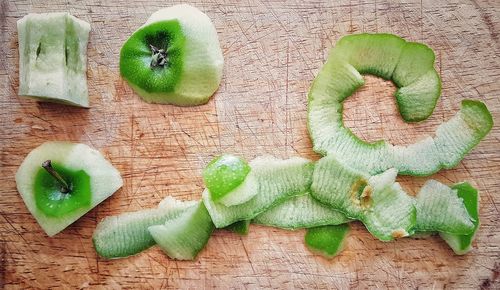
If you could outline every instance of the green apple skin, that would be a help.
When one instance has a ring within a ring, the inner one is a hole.
[[[86,52],[90,28],[89,24],[67,13],[44,13],[40,14],[28,14],[17,22],[19,46],[19,95],[28,97],[43,101],[53,102],[82,107],[89,107],[88,92],[86,77],[87,64],[87,56]]]
[[[468,213],[473,220],[474,225],[474,229],[472,233],[465,235],[456,235],[444,233],[440,232],[439,234],[448,244],[457,255],[463,255],[467,253],[472,250],[472,243],[475,237],[480,224],[479,210],[480,196],[478,190],[470,184],[466,182],[462,182],[452,186],[452,189],[456,190],[458,197],[462,199]]]
[[[252,220],[243,220],[234,223],[230,225],[225,227],[224,229],[238,234],[244,236],[248,234],[251,221]]]
[[[345,246],[345,241],[350,229],[349,224],[343,224],[339,225],[330,225],[311,228],[307,229],[305,237],[305,243],[308,248],[313,252],[321,255],[326,258],[331,259],[342,251]]]
[[[48,216],[60,217],[72,212],[79,208],[91,207],[91,200],[90,177],[84,170],[70,170],[58,164],[52,163],[52,168],[60,175],[70,188],[68,193],[62,192],[61,184],[48,171],[41,167],[35,177],[34,192],[36,205],[38,209]]]
[[[246,161],[236,156],[229,154],[225,154],[213,159],[206,167],[203,172],[203,177],[205,184],[211,195],[212,200],[218,201],[240,185],[244,181],[251,169]]]
[[[215,227],[207,210],[202,201],[199,201],[197,205],[192,207],[173,219],[167,219],[163,225],[155,225],[148,227],[148,230],[157,244],[170,258],[180,260],[194,260],[198,254],[206,245]]]
[[[152,94],[155,93],[162,94],[168,92],[173,93],[180,78],[183,69],[185,40],[180,24],[177,20],[167,20],[153,23],[138,30],[126,41],[121,50],[120,57],[120,72],[135,89],[139,88]],[[167,51],[167,56],[168,60],[164,66],[157,66],[151,67],[152,53],[151,46]],[[177,102],[172,97],[170,101]]]
[[[84,144],[80,144],[67,142],[54,141],[44,143],[29,153],[20,166],[15,177],[17,188],[28,209],[48,236],[53,236],[67,227],[90,210],[115,192],[123,185],[123,181],[118,170],[114,168],[110,162],[106,160],[100,152]],[[53,163],[75,172],[83,171],[90,177],[90,205],[76,208],[72,211],[60,216],[53,216],[45,214],[37,205],[35,195],[36,177],[41,168],[41,164],[47,160],[51,160]]]
[[[216,91],[221,83],[224,60],[216,29],[208,16],[195,7],[183,4],[161,9],[152,14],[145,24],[134,33],[129,40],[133,38],[135,33],[140,33],[148,29],[148,26],[162,22],[169,22],[172,26],[179,25],[181,35],[176,35],[174,39],[183,39],[181,50],[177,47],[181,41],[175,41],[174,51],[177,64],[175,65],[176,75],[167,77],[164,81],[158,82],[154,88],[150,85],[151,81],[136,81],[145,77],[135,78],[137,66],[128,64],[135,62],[128,60],[133,57],[144,59],[144,51],[138,54],[142,46],[149,46],[149,44],[139,45],[136,49],[130,50],[122,48],[120,55],[120,70],[123,78],[127,80],[132,88],[146,101],[152,103],[171,104],[181,106],[191,106],[205,104]],[[148,51],[148,61],[144,61],[141,65],[148,69],[152,53]],[[159,72],[157,67],[149,74],[145,74],[152,77]],[[177,33],[174,29],[169,28],[170,32]],[[167,66],[161,69],[171,69]],[[170,49],[167,48],[167,56]],[[160,91],[161,87],[167,87]]]
[[[93,234],[93,242],[96,252],[102,257],[108,259],[113,259],[122,258],[137,254],[147,249],[156,244],[153,238],[149,232],[148,228],[155,225],[163,225],[168,220],[176,218],[190,208],[197,205],[198,201],[184,201],[178,200],[170,196],[168,196],[161,201],[157,208],[146,209],[134,212],[123,213],[118,215],[105,217],[97,226]]]

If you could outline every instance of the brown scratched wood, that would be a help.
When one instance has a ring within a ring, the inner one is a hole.
[[[445,243],[436,237],[385,243],[375,240],[360,224],[354,223],[344,253],[330,261],[311,254],[303,244],[303,231],[290,232],[256,226],[244,237],[218,230],[196,261],[172,261],[156,247],[128,259],[108,261],[97,257],[91,242],[91,235],[98,221],[108,215],[152,207],[168,194],[185,200],[199,198],[203,185],[200,173],[205,164],[215,155],[228,151],[249,158],[265,153],[286,157],[298,155],[315,159],[306,128],[306,92],[326,57],[328,49],[343,35],[355,32],[390,32],[431,46],[437,54],[437,66],[443,81],[443,94],[432,117],[420,124],[404,124],[397,113],[391,83],[367,76],[367,85],[347,101],[344,116],[349,127],[366,140],[385,138],[396,144],[408,144],[434,131],[437,125],[455,114],[461,99],[472,98],[485,100],[498,125],[500,121],[500,2],[494,0],[350,1],[266,1],[262,0],[193,2],[213,19],[219,35],[225,59],[224,76],[220,89],[207,105],[190,108],[148,104],[140,100],[119,76],[118,65],[119,49],[128,36],[156,10],[170,4],[165,1],[16,1],[0,0],[0,147],[1,151],[0,184],[0,284],[6,288],[98,288],[103,285],[112,288],[368,288],[500,288],[500,231],[499,227],[500,173],[500,132],[497,124],[485,140],[454,169],[440,172],[431,177],[449,184],[466,179],[481,190],[481,226],[472,252],[464,257],[454,256]],[[14,174],[27,153],[46,140],[67,140],[82,142],[100,149],[122,173],[125,183],[122,189],[56,237],[48,239],[28,212],[15,188]],[[16,21],[27,12],[67,11],[91,24],[92,28],[88,51],[88,82],[92,109],[88,110],[35,102],[18,97],[18,63]],[[415,193],[427,178],[401,177],[400,181],[409,192]]]

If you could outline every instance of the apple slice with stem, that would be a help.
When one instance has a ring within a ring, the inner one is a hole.
[[[42,144],[29,153],[20,166],[16,174],[16,180],[17,188],[28,209],[49,237],[57,234],[115,192],[124,184],[119,172],[96,150],[84,144],[54,141]]]

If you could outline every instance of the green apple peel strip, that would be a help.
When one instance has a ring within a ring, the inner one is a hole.
[[[343,106],[342,102],[364,84],[362,73],[369,73],[394,81],[399,88],[396,97],[400,112],[405,120],[410,122],[424,120],[432,113],[440,92],[440,80],[433,67],[434,55],[430,49],[423,44],[409,43],[394,35],[380,34],[360,34],[343,37],[331,51],[327,61],[313,82],[308,95],[308,127],[314,151],[322,155],[332,154],[344,163],[371,174],[377,174],[396,167],[398,174],[422,176],[433,174],[443,168],[453,168],[486,136],[493,126],[492,115],[482,102],[474,100],[464,100],[458,113],[452,118],[438,127],[434,137],[428,137],[408,146],[395,146],[383,140],[370,143],[363,141],[344,126],[342,116]]]
[[[429,181],[421,190],[416,199],[407,195],[395,181],[396,171],[392,170],[373,176],[357,171],[342,164],[331,157],[323,157],[313,168],[306,159],[294,159],[282,160],[266,156],[250,162],[253,171],[266,177],[258,188],[274,188],[279,190],[269,195],[270,191],[266,190],[255,195],[256,201],[249,201],[240,205],[227,207],[210,200],[210,195],[204,191],[204,202],[210,204],[212,212],[201,202],[179,202],[167,197],[171,206],[113,217],[109,217],[99,225],[94,235],[94,243],[99,254],[107,258],[118,258],[138,253],[158,242],[168,255],[177,259],[194,259],[201,249],[200,243],[193,244],[193,248],[188,247],[178,248],[180,239],[187,243],[186,237],[200,234],[198,238],[205,245],[215,216],[219,222],[219,227],[240,227],[243,234],[247,232],[250,218],[255,223],[286,229],[294,229],[345,224],[355,219],[362,221],[373,235],[383,241],[387,241],[411,235],[416,231],[437,231],[462,235],[470,234],[472,230],[471,218],[452,189],[435,181]],[[435,210],[443,207],[443,201],[452,199],[446,216]],[[310,187],[311,193],[289,194]],[[271,172],[261,165],[274,163]],[[190,214],[184,214],[188,208],[199,207]],[[180,233],[178,239],[173,235],[167,235],[172,232]],[[296,174],[306,179],[291,179]],[[180,221],[184,226],[177,226]]]

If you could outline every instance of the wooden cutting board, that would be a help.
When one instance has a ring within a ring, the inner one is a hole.
[[[201,170],[213,156],[229,151],[249,159],[265,153],[281,157],[300,156],[316,159],[306,128],[306,95],[311,82],[326,58],[328,50],[343,35],[359,32],[387,32],[430,45],[436,53],[436,64],[443,81],[443,94],[432,117],[419,124],[405,124],[398,115],[393,97],[393,84],[367,76],[367,85],[346,101],[344,117],[348,126],[366,140],[388,139],[395,144],[409,144],[434,131],[437,125],[455,114],[464,98],[485,100],[496,121],[500,123],[500,1],[372,1],[341,1],[337,3],[298,1],[229,1],[191,2],[212,17],[218,32],[225,59],[224,78],[219,90],[207,105],[188,108],[148,104],[142,101],[120,77],[118,67],[119,51],[126,38],[155,11],[171,4],[164,1],[0,1],[0,146],[1,152],[0,183],[0,284],[6,288],[81,288],[106,286],[112,288],[387,288],[500,288],[500,238],[498,205],[500,198],[500,150],[498,125],[455,169],[442,171],[430,177],[449,184],[466,180],[481,190],[481,226],[472,253],[456,257],[439,237],[383,243],[373,238],[360,223],[353,223],[346,250],[331,261],[314,255],[303,246],[304,230],[292,232],[252,225],[249,235],[244,237],[218,230],[195,261],[172,261],[156,247],[128,259],[107,261],[96,256],[90,237],[98,221],[109,215],[153,207],[167,194],[183,199],[199,199],[203,186]],[[48,238],[28,212],[15,187],[14,175],[25,155],[46,140],[68,140],[85,143],[99,149],[121,172],[125,182],[123,188],[56,237]],[[88,51],[88,81],[91,106],[89,110],[36,102],[18,97],[18,62],[16,21],[29,12],[50,12],[67,11],[91,24],[92,28]],[[428,178],[400,177],[403,187],[413,195]]]

